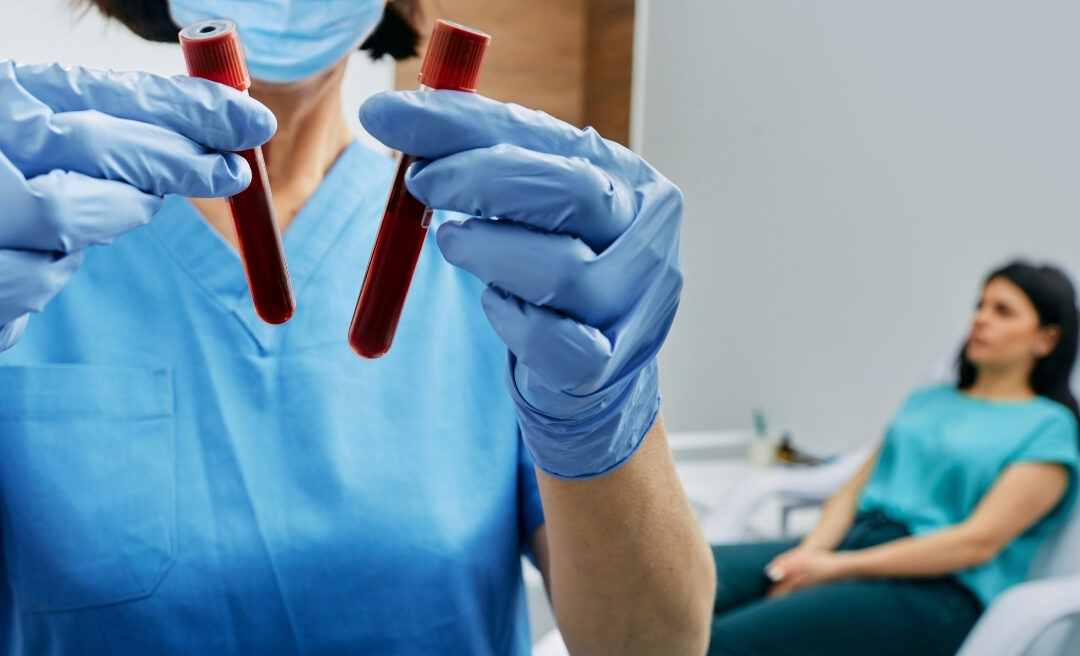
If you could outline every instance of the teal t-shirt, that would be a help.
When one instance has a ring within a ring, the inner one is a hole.
[[[990,401],[973,398],[951,385],[916,390],[905,402],[888,429],[876,468],[860,496],[860,511],[879,510],[907,525],[913,535],[925,535],[964,521],[1008,466],[1024,462],[1062,463],[1070,469],[1070,481],[1066,494],[1054,509],[1005,548],[995,559],[984,565],[957,573],[957,578],[987,604],[1004,589],[1023,580],[1040,543],[1066,517],[1076,495],[1078,452],[1078,430],[1074,416],[1066,407],[1043,397],[1021,402]]]

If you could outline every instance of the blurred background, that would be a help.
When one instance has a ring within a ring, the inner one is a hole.
[[[837,452],[877,437],[902,398],[963,336],[982,278],[992,267],[1017,254],[1057,262],[1080,273],[1080,92],[1073,67],[1080,58],[1080,4],[1063,0],[870,3],[854,0],[740,2],[727,0],[431,0],[424,23],[442,16],[490,31],[495,37],[480,91],[497,98],[536,107],[633,147],[684,190],[686,287],[681,310],[661,358],[665,412],[670,430],[747,429],[753,408],[761,407],[772,430],[793,430],[797,444],[817,453]],[[64,0],[4,0],[0,57],[172,74],[184,71],[178,47],[147,43]],[[416,64],[371,63],[357,54],[348,73],[347,113],[375,90],[415,87]]]

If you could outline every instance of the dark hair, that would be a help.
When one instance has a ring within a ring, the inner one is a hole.
[[[1036,266],[1020,260],[1009,263],[986,276],[984,286],[997,277],[1004,278],[1019,287],[1031,301],[1037,312],[1041,326],[1059,326],[1061,333],[1052,353],[1038,359],[1030,377],[1030,383],[1035,393],[1064,405],[1080,420],[1080,410],[1070,387],[1070,377],[1077,355],[1080,322],[1075,289],[1066,275],[1059,269],[1049,266]],[[976,378],[976,368],[966,357],[965,350],[961,349],[958,359],[960,389],[970,388]]]
[[[415,25],[419,17],[419,0],[392,0],[386,7],[381,21],[370,36],[361,44],[360,49],[367,52],[374,61],[388,55],[397,60],[407,59],[416,55],[419,35]],[[138,36],[151,41],[177,43],[180,27],[174,23],[169,13],[167,0],[72,0],[77,4],[96,7],[104,16],[118,20]]]

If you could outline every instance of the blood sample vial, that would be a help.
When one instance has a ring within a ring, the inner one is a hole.
[[[226,199],[235,227],[242,261],[256,312],[268,324],[282,324],[295,313],[296,304],[273,203],[261,146],[238,153],[250,165],[252,181],[249,187],[239,194]],[[179,36],[189,75],[223,83],[245,93],[249,87],[250,80],[238,35],[233,21],[226,19],[209,19],[184,27]]]
[[[411,195],[405,186],[404,181],[407,170],[417,159],[405,153],[401,159],[365,276],[349,332],[349,342],[355,353],[367,358],[376,358],[385,354],[390,348],[433,212]],[[419,74],[420,89],[447,89],[474,93],[490,35],[448,21],[438,20],[432,33]]]

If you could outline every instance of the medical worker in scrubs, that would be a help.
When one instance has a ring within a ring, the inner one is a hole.
[[[202,80],[1,62],[0,82],[0,654],[371,654],[522,655],[531,650],[519,556],[527,552],[543,571],[559,625],[573,654],[702,654],[706,649],[715,583],[712,559],[676,477],[659,413],[656,356],[673,318],[680,292],[678,189],[631,152],[538,112],[458,92],[380,93],[359,108],[364,128],[389,147],[423,157],[407,178],[417,198],[441,210],[420,260],[393,349],[379,361],[360,360],[347,345],[346,333],[394,170],[393,160],[356,142],[340,110],[340,87],[348,54],[359,47],[404,58],[416,44],[411,2],[374,0],[98,0],[92,3],[148,38],[175,42],[178,26],[213,16],[236,20],[254,80],[250,97]],[[235,151],[263,144],[299,310],[285,326],[266,325],[254,312],[223,200],[247,186],[251,174]]]

